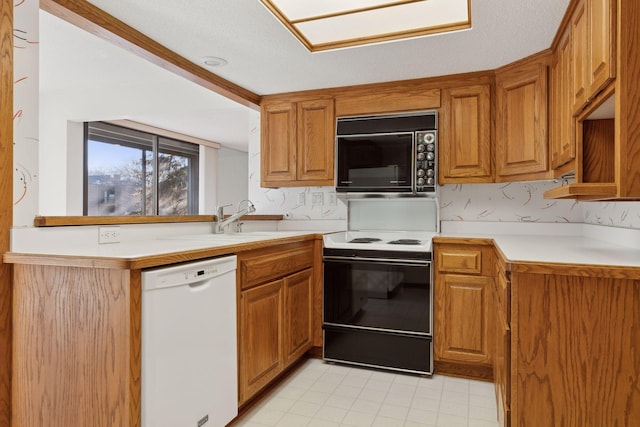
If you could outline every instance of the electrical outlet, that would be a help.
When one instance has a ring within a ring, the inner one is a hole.
[[[115,243],[119,243],[121,235],[120,234],[120,227],[116,226],[110,227],[99,227],[99,244]]]
[[[322,206],[323,204],[323,193],[321,192],[313,192],[315,193],[311,193],[312,201],[312,206]]]
[[[327,205],[331,206],[335,206],[337,202],[336,199],[336,194],[334,193],[328,193],[327,196]]]
[[[303,192],[299,193],[298,194],[298,203],[296,203],[300,206],[305,206],[306,204],[306,194]]]

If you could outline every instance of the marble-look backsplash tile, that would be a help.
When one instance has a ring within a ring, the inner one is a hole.
[[[583,213],[581,204],[575,201],[557,200],[548,200],[543,198],[544,192],[559,184],[548,181],[484,184],[444,185],[440,189],[440,219],[446,221],[478,221],[501,222],[552,222],[579,223],[583,221]]]
[[[583,202],[584,216],[584,223],[590,224],[612,226],[636,229],[640,229],[640,202]]]

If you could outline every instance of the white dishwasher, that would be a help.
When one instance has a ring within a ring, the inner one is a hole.
[[[142,388],[141,419],[143,427],[223,427],[237,415],[236,264],[236,255],[220,258],[142,271]]]

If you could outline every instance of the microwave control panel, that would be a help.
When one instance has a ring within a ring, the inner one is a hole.
[[[437,177],[437,137],[435,129],[428,131],[424,131],[416,132],[416,193],[430,193],[435,192]]]

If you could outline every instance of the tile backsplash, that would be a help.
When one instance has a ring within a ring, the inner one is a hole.
[[[583,215],[582,204],[574,201],[543,199],[543,193],[559,184],[549,181],[535,181],[531,182],[500,183],[496,184],[473,184],[445,185],[440,188],[440,219],[444,221],[478,221],[501,222],[532,222],[579,223],[583,221]]]

